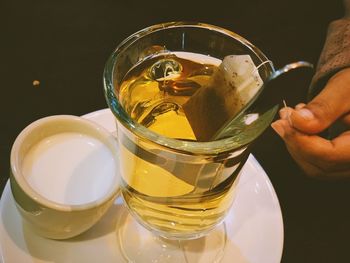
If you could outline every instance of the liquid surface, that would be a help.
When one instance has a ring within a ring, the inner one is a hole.
[[[130,70],[118,91],[121,104],[134,120],[151,130],[167,137],[185,140],[210,141],[216,139],[220,130],[242,110],[257,93],[262,84],[258,71],[249,55],[236,55],[226,56],[223,61],[212,57],[199,54],[182,52],[160,54],[147,59]]]
[[[161,55],[147,60],[133,68],[126,76],[121,86],[119,94],[120,100],[124,108],[130,115],[135,120],[149,129],[167,137],[188,140],[197,140],[195,134],[184,109],[186,102],[201,88],[209,83],[221,60],[199,54],[183,52],[176,52],[174,53]]]
[[[41,195],[50,200],[61,204],[76,205],[92,202],[102,197],[110,190],[116,179],[116,167],[114,159],[111,152],[108,147],[98,140],[88,135],[67,132],[53,135],[42,140],[31,148],[23,160],[23,173],[30,186]]]

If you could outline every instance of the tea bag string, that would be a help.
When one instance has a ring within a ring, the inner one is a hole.
[[[270,60],[266,60],[264,61],[257,66],[255,68],[252,72],[252,74],[254,74],[258,71],[260,67],[268,63],[270,64],[273,69],[274,69],[273,62]]]

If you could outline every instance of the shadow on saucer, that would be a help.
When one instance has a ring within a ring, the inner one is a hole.
[[[175,263],[199,262],[203,263],[230,262],[234,259],[236,263],[248,263],[238,247],[229,238],[227,234],[226,224],[222,223],[206,235],[197,239],[185,240],[171,240],[157,236],[149,230],[140,225],[134,217],[125,209],[120,215],[116,230],[116,236],[118,240],[119,249],[126,263],[127,262],[160,262]],[[230,255],[226,255],[229,250]],[[225,261],[221,260],[226,257]],[[228,248],[228,243],[230,247]]]
[[[117,223],[120,217],[124,212],[126,209],[124,205],[120,202],[116,203],[114,203],[109,209],[105,215],[99,220],[97,224],[96,224],[88,230],[81,234],[75,237],[65,240],[68,242],[81,242],[87,240],[94,239],[105,236],[116,231]]]
[[[117,221],[121,211],[126,209],[122,203],[117,200],[110,208],[106,214],[101,218],[99,222],[87,231],[76,237],[64,240],[57,240],[49,239],[39,236],[31,230],[29,225],[23,224],[23,234],[26,247],[31,256],[42,260],[46,262],[64,263],[69,262],[82,262],[86,263],[91,262],[123,262],[122,256],[120,255],[115,234]]]
[[[6,193],[6,197],[4,194],[2,197],[3,204],[1,214],[4,229],[7,233],[7,236],[11,238],[12,242],[21,250],[26,251],[26,245],[22,237],[22,228],[23,230],[22,223],[22,219],[16,207],[14,199],[11,192],[9,183],[5,186],[10,189],[4,189],[4,193]]]

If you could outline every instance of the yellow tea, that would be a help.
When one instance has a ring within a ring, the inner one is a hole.
[[[233,156],[218,156],[212,157],[187,159],[179,154],[175,154],[154,144],[140,140],[136,143],[131,140],[123,132],[119,132],[121,165],[122,173],[122,194],[131,212],[145,226],[167,236],[183,238],[194,238],[196,234],[208,231],[223,219],[232,202],[235,188],[233,185],[238,172],[249,154],[244,147]],[[159,54],[144,60],[132,68],[125,77],[118,92],[120,103],[133,120],[153,131],[164,136],[184,141],[197,141],[196,135],[186,113],[186,106],[189,102],[190,98],[212,83],[221,61],[215,58],[199,54],[180,52]],[[216,116],[222,124],[228,116]],[[218,105],[208,105],[209,109],[217,110]],[[205,129],[206,124],[196,128]]]

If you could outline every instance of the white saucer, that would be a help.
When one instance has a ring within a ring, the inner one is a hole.
[[[16,209],[10,187],[9,181],[3,192],[0,202],[0,261],[7,263],[19,262],[23,263],[30,262],[39,262],[44,263],[48,262],[63,263],[70,262],[77,263],[81,262],[88,263],[98,262],[102,263],[117,262],[126,262],[118,244],[118,219],[125,211],[121,198],[117,199],[109,211],[95,226],[85,233],[73,239],[61,241],[46,239],[38,236],[22,223],[21,217]],[[236,200],[225,221],[227,237],[223,258],[220,262],[251,263],[276,263],[281,261],[283,245],[283,222],[278,199],[271,183],[265,172],[254,157],[251,154],[243,169],[241,178],[239,182]],[[111,131],[115,131],[115,123],[113,115],[107,108],[83,116],[102,125]],[[208,253],[207,248],[193,252],[197,254],[195,262],[203,262]]]

